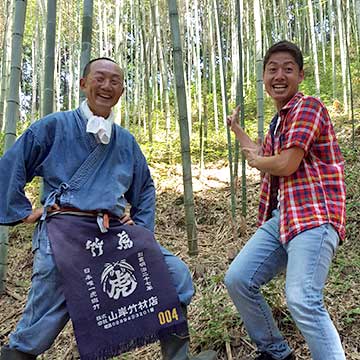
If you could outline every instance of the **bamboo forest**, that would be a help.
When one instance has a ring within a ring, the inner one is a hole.
[[[264,197],[264,172],[281,181],[277,191],[278,210],[283,214],[281,184],[291,175],[279,175],[255,165],[255,159],[267,157],[258,153],[253,161],[237,132],[248,134],[253,146],[259,147],[271,132],[273,147],[280,120],[272,131],[273,118],[279,108],[276,95],[284,89],[279,86],[270,91],[266,82],[264,56],[272,45],[284,40],[296,44],[302,51],[304,62],[296,85],[301,93],[313,97],[327,108],[335,134],[331,139],[339,146],[344,162],[344,176],[339,175],[346,188],[342,201],[346,210],[346,234],[334,253],[322,294],[324,305],[338,333],[347,360],[360,360],[360,0],[42,0],[0,0],[0,178],[0,347],[11,346],[12,333],[23,315],[36,271],[35,260],[37,249],[32,238],[36,223],[26,223],[26,215],[6,221],[2,209],[19,206],[9,198],[11,189],[1,188],[6,181],[10,186],[19,181],[19,170],[12,170],[13,160],[6,156],[20,137],[41,128],[37,124],[50,114],[80,109],[86,97],[91,109],[84,67],[92,59],[100,58],[110,62],[124,78],[124,91],[113,107],[114,123],[132,134],[145,158],[154,183],[156,198],[154,236],[158,243],[184,262],[189,269],[195,292],[185,311],[190,338],[189,353],[196,355],[207,350],[215,351],[219,360],[261,359],[331,359],[325,356],[316,357],[292,310],[286,275],[292,269],[290,264],[274,278],[261,282],[261,293],[270,307],[277,327],[293,352],[272,357],[256,341],[225,281],[230,265],[257,231]],[[0,359],[105,359],[111,357],[83,357],[73,317],[69,310],[71,319],[48,347],[27,357],[8,357],[1,355]],[[47,209],[53,211],[56,202],[44,204],[43,194],[48,192],[52,174],[46,179],[29,170],[36,156],[32,154],[22,186],[31,209],[39,209],[39,223],[43,222]],[[185,360],[199,357],[166,357],[158,341],[148,341],[120,353],[113,359],[136,360]],[[63,152],[53,170],[72,166],[78,153],[75,142]],[[126,194],[111,194],[128,202],[122,209],[131,218],[138,209]],[[158,314],[160,324],[171,323],[179,314],[167,310]],[[294,172],[305,157],[313,159],[311,150],[293,147],[274,157],[295,149],[302,152]],[[302,183],[294,179],[292,197],[300,196]],[[104,199],[112,190],[110,181],[101,185]],[[18,147],[17,159],[24,157],[29,145]],[[329,219],[308,228],[325,225],[335,228]],[[335,210],[337,201],[329,196],[330,211]],[[237,127],[230,121],[237,110],[239,114]],[[305,218],[308,210],[306,203],[299,211]],[[335,155],[333,149],[327,149],[325,159]],[[89,183],[85,182],[78,188],[85,192]],[[48,328],[40,328],[39,333],[47,333]],[[317,207],[315,219],[322,212]],[[83,141],[74,135],[74,141]]]

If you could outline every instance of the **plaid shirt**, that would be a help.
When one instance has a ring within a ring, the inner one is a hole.
[[[337,231],[341,240],[345,239],[345,199],[344,162],[329,115],[325,107],[318,99],[304,95],[299,92],[280,110],[279,115],[281,119],[277,131],[273,135],[270,130],[264,139],[263,150],[264,156],[271,156],[289,148],[298,147],[304,150],[304,157],[295,173],[289,176],[279,177],[266,173],[263,178],[261,186],[258,220],[259,226],[270,218],[272,210],[278,205],[276,199],[279,190],[280,216],[280,243],[286,243],[302,231],[317,227],[325,223],[331,223]],[[275,117],[272,124],[276,123]]]

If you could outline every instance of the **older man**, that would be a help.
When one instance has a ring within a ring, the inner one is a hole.
[[[78,212],[91,213],[98,212],[99,226],[106,226],[106,218],[103,213],[119,218],[123,223],[139,225],[153,232],[154,228],[155,200],[155,190],[145,158],[133,136],[126,130],[113,123],[114,116],[111,110],[124,92],[124,73],[113,60],[106,58],[93,59],[85,68],[80,85],[87,98],[79,108],[73,111],[55,113],[47,116],[30,126],[0,160],[0,224],[14,225],[20,222],[33,223],[38,222],[33,238],[34,264],[32,283],[26,307],[16,329],[9,337],[9,344],[2,348],[1,360],[22,359],[34,359],[50,347],[69,319],[69,315],[61,285],[61,280],[54,258],[44,222],[49,212],[69,208]],[[165,249],[161,248],[174,285],[181,303],[184,308],[189,304],[194,291],[188,267],[178,258]],[[164,359],[188,359],[188,336],[182,337],[170,336],[168,340],[161,342]],[[44,188],[42,202],[45,208],[33,210],[31,204],[24,194],[24,185],[38,175],[43,178]],[[205,352],[198,359],[215,359],[217,355],[213,352]],[[127,203],[131,204],[130,217],[123,214]]]

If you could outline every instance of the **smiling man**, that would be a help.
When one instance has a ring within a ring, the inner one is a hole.
[[[124,73],[113,60],[106,58],[97,58],[86,64],[80,85],[87,98],[76,110],[50,114],[30,126],[0,160],[0,225],[15,225],[22,222],[37,223],[33,236],[32,246],[34,257],[32,283],[25,309],[16,329],[9,335],[9,344],[2,347],[1,360],[31,360],[49,349],[69,319],[70,305],[80,306],[72,314],[94,318],[93,312],[98,310],[100,295],[93,288],[95,281],[91,280],[88,258],[84,257],[87,262],[80,270],[81,279],[69,292],[67,286],[79,272],[72,269],[84,258],[79,256],[83,250],[81,234],[85,234],[86,249],[91,249],[93,256],[103,256],[109,241],[102,240],[113,227],[136,224],[126,231],[152,234],[137,240],[153,238],[155,215],[155,189],[146,160],[135,138],[125,129],[115,124],[112,109],[117,103],[124,91]],[[186,264],[155,242],[150,259],[139,250],[137,268],[141,262],[142,277],[147,281],[146,291],[153,291],[144,259],[157,264],[165,262],[165,270],[158,275],[159,283],[169,275],[174,297],[186,316],[186,308],[194,293],[190,272]],[[187,329],[168,333],[166,339],[159,337],[164,360],[189,359],[189,337]],[[117,257],[122,255],[116,253],[114,263],[117,270],[112,271],[113,283],[110,293],[125,291],[122,281],[129,285],[132,291],[138,284],[134,284],[133,267]],[[37,175],[43,179],[42,209],[34,209],[25,195],[23,187]],[[106,346],[101,359],[109,358],[113,352],[117,352],[119,342],[112,344],[97,337],[94,344],[85,339],[85,348]],[[124,340],[123,348],[144,344],[146,340],[155,338],[154,333],[140,338],[139,342]],[[206,351],[193,359],[216,360],[216,352]],[[136,336],[144,330],[131,324],[132,318],[127,318],[128,332],[134,331]],[[174,307],[167,323],[185,316]],[[79,297],[77,291],[83,284],[84,273],[90,286]],[[67,278],[63,277],[66,271],[60,273],[59,260],[71,269]],[[91,331],[79,321],[84,328],[79,337],[91,335]],[[84,305],[94,306],[83,315],[81,310]],[[130,216],[125,215],[126,204],[130,204]],[[109,325],[105,322],[105,336],[110,334]],[[74,236],[74,244],[67,245],[65,241]],[[74,251],[75,243],[80,243],[81,249]],[[127,238],[126,249],[134,244]],[[99,233],[102,239],[89,240]],[[158,296],[164,287],[158,286]],[[119,275],[131,271],[124,278]],[[119,244],[114,251],[123,249]],[[169,291],[164,298],[171,298]],[[115,336],[121,331],[114,329]],[[101,326],[95,323],[96,331]],[[109,284],[103,279],[105,288]],[[140,303],[145,307],[146,299]],[[91,289],[91,303],[88,296]],[[110,327],[120,326],[118,322]],[[95,230],[88,229],[94,224]],[[160,320],[156,317],[156,326]]]
[[[332,259],[339,243],[345,236],[345,202],[344,161],[327,110],[318,99],[298,92],[299,85],[304,78],[302,53],[296,45],[287,41],[282,41],[269,48],[264,59],[263,77],[266,90],[273,100],[277,110],[261,149],[251,140],[238,124],[239,106],[228,119],[228,124],[235,133],[250,166],[259,169],[263,175],[261,186],[258,218],[259,228],[233,261],[225,277],[227,289],[242,318],[249,335],[256,344],[259,352],[257,360],[287,359],[292,360],[295,356],[276,325],[270,309],[260,291],[261,287],[281,272],[286,271],[286,299],[292,317],[305,338],[313,360],[344,360],[345,356],[338,333],[323,304],[323,291]]]
[[[86,65],[83,72],[83,76],[80,80],[80,86],[82,90],[86,95],[87,103],[91,111],[96,112],[96,115],[106,118],[110,115],[112,109],[117,103],[124,91],[124,74],[121,68],[115,63],[109,60],[97,60],[95,59]]]

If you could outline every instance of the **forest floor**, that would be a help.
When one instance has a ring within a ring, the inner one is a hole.
[[[241,216],[241,203],[237,206],[237,231],[238,239],[234,241],[230,214],[230,193],[228,178],[228,169],[225,162],[218,162],[208,165],[201,178],[194,168],[193,182],[198,233],[199,256],[193,257],[188,256],[182,192],[183,188],[182,182],[181,167],[152,163],[152,172],[157,188],[157,204],[156,235],[159,242],[185,261],[190,267],[196,289],[196,293],[189,308],[189,322],[191,334],[191,349],[193,354],[205,349],[214,349],[218,352],[219,360],[241,359],[243,355],[255,355],[255,350],[228,295],[223,283],[224,275],[233,258],[255,231],[259,183],[259,174],[248,169],[247,181],[248,195],[246,219]],[[351,135],[346,126],[338,126],[338,134],[346,160],[347,204],[347,238],[344,244],[339,247],[331,268],[329,278],[324,292],[325,302],[332,319],[340,334],[348,360],[360,359],[360,229],[360,170],[359,151],[350,150]],[[0,297],[0,344],[6,343],[8,335],[20,318],[30,284],[32,264],[31,241],[31,230],[28,226],[20,225],[10,229],[9,266],[5,294]],[[293,322],[286,306],[284,295],[284,276],[282,275],[266,286],[263,291],[272,308],[279,327],[294,350],[298,359],[309,360],[310,356],[305,342]],[[70,322],[58,337],[53,347],[39,358],[48,360],[57,359],[79,359]],[[153,344],[123,355],[118,359],[131,360],[153,360],[160,359],[159,344]],[[241,189],[241,179],[237,182]],[[359,142],[355,148],[360,149]]]

